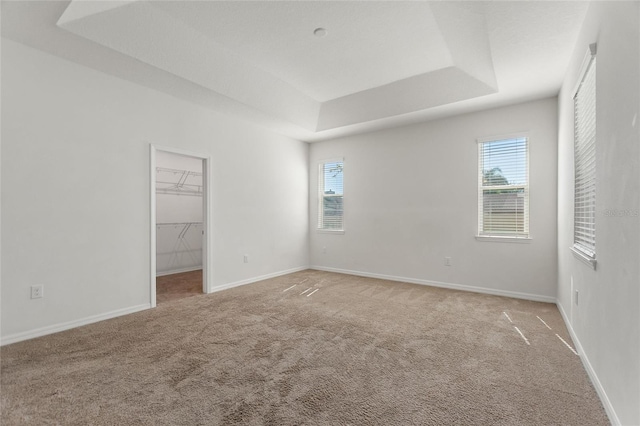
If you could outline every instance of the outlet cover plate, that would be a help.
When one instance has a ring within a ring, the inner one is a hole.
[[[30,291],[31,289],[31,299],[43,298],[43,286],[41,285],[33,285],[35,286],[31,286]]]

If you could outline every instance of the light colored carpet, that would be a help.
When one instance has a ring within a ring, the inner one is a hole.
[[[304,271],[213,294],[167,302],[158,308],[1,348],[1,424],[124,425],[604,425],[609,422],[578,358],[557,336],[572,344],[555,305],[315,271]],[[515,328],[528,339],[528,345]]]

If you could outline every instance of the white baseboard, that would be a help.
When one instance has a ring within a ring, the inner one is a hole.
[[[268,279],[273,278],[284,275],[309,269],[307,265],[286,270],[264,275],[251,278],[230,283],[225,284],[212,288],[211,293],[212,293],[232,288],[244,285],[249,284]]]
[[[556,303],[556,298],[552,297],[511,291],[472,286],[434,281],[421,279],[393,276],[381,274],[358,271],[347,270],[320,266],[310,266],[310,269],[347,274],[352,275],[402,282],[452,289],[457,290],[501,296],[528,300],[549,303]]]
[[[101,314],[95,315],[81,319],[57,324],[23,332],[0,337],[0,346],[6,345],[67,330],[85,325],[133,313],[151,308],[151,304],[143,304],[127,308],[116,310]],[[239,286],[304,270],[309,269],[308,266],[303,266],[247,279],[218,286],[212,289],[212,293]]]
[[[556,304],[570,335],[587,373],[604,407],[610,421],[615,426],[622,425],[611,403],[586,354],[576,334],[562,305],[558,300]]]
[[[80,319],[48,326],[28,331],[4,336],[0,340],[0,346],[6,345],[67,330],[97,322],[145,310],[151,308],[150,304],[144,304],[116,310]]]
[[[159,272],[156,273],[156,277],[164,276],[169,275],[188,272],[204,269],[203,268],[202,264],[198,266],[194,266],[190,267],[171,270]]]

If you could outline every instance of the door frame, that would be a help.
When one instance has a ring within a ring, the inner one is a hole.
[[[149,152],[150,158],[150,303],[152,308],[156,307],[156,234],[157,230],[156,223],[156,153],[159,151],[202,159],[203,186],[203,238],[202,245],[203,287],[203,293],[211,293],[213,288],[212,281],[212,247],[212,214],[210,188],[212,188],[211,181],[211,159],[208,155],[193,152],[178,148],[162,146],[151,143]]]

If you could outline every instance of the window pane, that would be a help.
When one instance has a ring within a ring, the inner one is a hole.
[[[514,139],[490,142],[486,142],[482,144],[483,176],[483,186],[506,185],[526,185],[528,176],[527,169],[527,138],[520,138]]]
[[[324,193],[327,194],[343,195],[343,162],[335,162],[333,163],[324,163]]]
[[[342,229],[343,217],[343,196],[324,196],[323,199],[323,207],[324,229]]]
[[[512,234],[525,232],[525,198],[524,189],[511,189],[507,190],[483,190],[483,211],[484,215],[483,226],[484,233],[505,233]]]
[[[479,156],[478,231],[480,235],[487,235],[528,237],[529,229],[528,174],[528,139],[524,137],[517,137],[508,139],[480,142],[479,147]]]
[[[344,213],[343,202],[343,161],[334,161],[320,164],[319,187],[318,228],[328,230],[343,230],[343,217]]]

